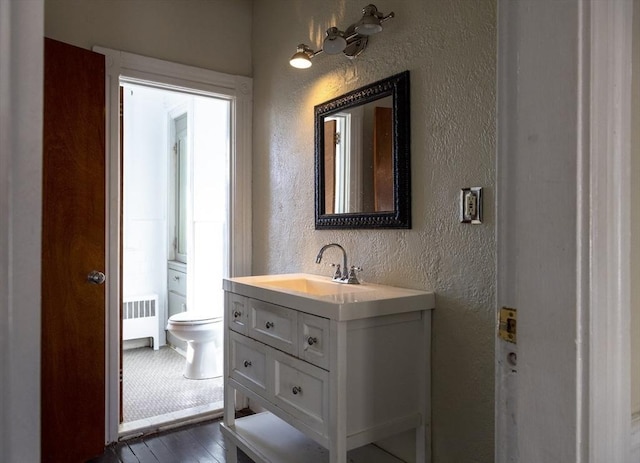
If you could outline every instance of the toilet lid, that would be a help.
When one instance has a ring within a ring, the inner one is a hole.
[[[220,317],[215,317],[208,313],[192,311],[187,311],[172,315],[169,319],[173,323],[196,324],[201,324],[208,323],[215,320],[222,318]]]

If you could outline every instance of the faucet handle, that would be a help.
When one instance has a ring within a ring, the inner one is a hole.
[[[333,278],[335,280],[340,280],[343,278],[340,264],[331,264],[329,265],[336,268]]]
[[[364,270],[360,267],[356,266],[351,266],[349,271],[347,284],[352,284],[361,284],[360,283],[357,277],[356,272],[358,272]]]

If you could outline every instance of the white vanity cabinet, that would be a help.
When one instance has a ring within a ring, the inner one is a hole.
[[[174,261],[168,262],[167,279],[167,289],[168,311],[165,322],[165,326],[169,318],[174,315],[186,311],[187,285],[187,281],[186,264]],[[167,341],[172,345],[180,348],[186,351],[186,342],[177,338],[171,333],[167,331]]]
[[[225,414],[222,429],[228,443],[227,462],[236,462],[237,447],[241,449],[257,463],[381,463],[401,461],[370,443],[413,429],[416,433],[416,455],[418,463],[428,461],[430,454],[430,312],[435,302],[432,293],[371,285],[355,288],[324,286],[285,288],[269,286],[270,276],[265,284],[265,277],[244,277],[225,280]],[[236,399],[239,395],[266,411],[235,420]],[[322,277],[295,274],[278,276],[282,282],[289,278],[325,281]]]

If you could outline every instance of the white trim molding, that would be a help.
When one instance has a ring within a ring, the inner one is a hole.
[[[589,11],[586,37],[590,46],[589,64],[590,90],[588,157],[589,175],[588,193],[590,225],[590,239],[581,246],[590,250],[589,277],[590,294],[587,312],[580,324],[584,339],[582,357],[585,372],[581,408],[585,413],[582,421],[586,443],[584,462],[630,462],[631,411],[630,392],[630,232],[629,207],[630,203],[631,81],[632,34],[632,0],[618,0],[614,2],[591,0],[588,4]]]
[[[40,359],[41,293],[40,288],[41,252],[42,164],[44,0],[22,1],[0,0],[0,449],[2,461],[9,463],[32,462],[40,461]]]
[[[119,256],[120,240],[118,223],[121,211],[120,187],[121,157],[119,147],[119,82],[124,81],[194,94],[213,96],[230,100],[231,106],[231,132],[229,170],[231,184],[227,237],[230,247],[228,259],[230,276],[242,276],[251,274],[251,225],[252,101],[252,79],[248,77],[231,75],[96,46],[93,50],[106,56],[107,125],[108,203],[108,249],[107,270],[111,277],[107,295],[107,352],[106,443],[118,440],[119,411],[118,356],[118,321],[119,279],[115,278],[120,268]]]

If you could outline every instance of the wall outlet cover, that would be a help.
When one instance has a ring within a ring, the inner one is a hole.
[[[470,187],[468,188],[462,188],[460,196],[460,219],[461,223],[479,224],[482,223],[482,187]]]

